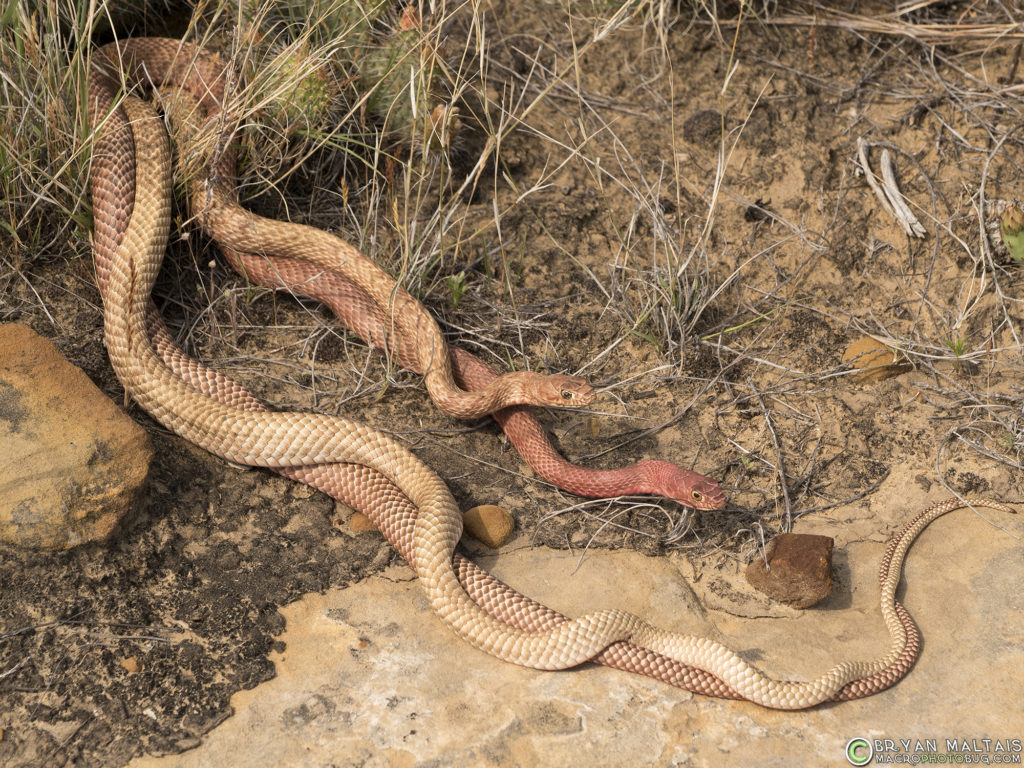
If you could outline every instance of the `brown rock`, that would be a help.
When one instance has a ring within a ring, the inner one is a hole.
[[[369,531],[377,531],[377,528],[367,516],[359,512],[354,512],[349,519],[349,526],[352,531],[356,533],[361,533]]]
[[[482,543],[491,548],[497,549],[507,541],[514,528],[514,520],[510,514],[502,508],[495,505],[481,505],[467,510],[464,514],[464,525],[465,531]]]
[[[910,370],[910,366],[901,357],[899,353],[871,337],[861,337],[849,345],[843,354],[842,362],[850,364],[853,371],[850,375],[851,380],[862,384],[871,383],[895,376]]]
[[[759,557],[748,565],[746,575],[748,583],[772,599],[799,608],[808,608],[828,596],[832,588],[832,564],[831,559],[834,540],[830,537],[806,534],[781,533],[772,539],[765,550],[769,566],[766,570],[764,560]]]
[[[0,325],[0,541],[33,549],[60,550],[106,538],[124,516],[135,511],[141,499],[153,452],[148,435],[100,391],[83,372],[65,360],[52,344],[21,324]]]

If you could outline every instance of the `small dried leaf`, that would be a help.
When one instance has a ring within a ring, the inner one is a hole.
[[[850,374],[850,378],[855,382],[864,384],[879,381],[886,378],[892,377],[909,370],[909,366],[903,362],[897,352],[871,337],[862,337],[848,346],[843,355],[842,362],[851,364],[855,370]]]

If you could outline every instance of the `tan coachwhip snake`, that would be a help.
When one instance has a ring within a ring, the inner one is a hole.
[[[630,658],[620,665],[649,672],[660,663],[676,673],[675,684],[711,686],[716,695],[738,695],[769,707],[800,708],[838,697],[865,695],[885,687],[907,671],[917,650],[911,623],[893,597],[903,559],[912,540],[933,518],[959,506],[956,500],[925,510],[894,542],[880,572],[882,612],[892,639],[889,653],[877,662],[841,664],[809,684],[770,680],[731,651],[712,640],[660,631],[622,611],[601,611],[570,622],[531,607],[499,589],[498,615],[504,609],[521,628],[512,627],[482,609],[465,593],[452,566],[452,552],[461,532],[461,517],[442,481],[402,446],[367,427],[334,417],[260,411],[239,386],[189,363],[177,363],[173,372],[149,341],[154,322],[148,296],[166,244],[170,199],[169,153],[162,125],[131,100],[125,103],[135,119],[130,131],[124,129],[124,116],[116,109],[97,137],[93,176],[97,269],[105,299],[106,338],[113,364],[127,391],[156,418],[186,438],[233,461],[283,469],[294,476],[329,474],[344,461],[356,466],[356,493],[367,493],[374,482],[402,492],[411,506],[412,521],[396,517],[400,511],[394,504],[376,509],[415,569],[436,613],[462,638],[502,659],[544,669],[564,668],[618,649]],[[126,152],[135,155],[134,178],[126,179],[108,172]],[[173,79],[200,94],[183,68]],[[980,500],[974,503],[1012,511],[997,502]],[[372,298],[385,307],[390,289]],[[92,117],[96,125],[106,110],[95,106]],[[150,76],[166,80],[164,72],[150,66]],[[137,63],[144,50],[147,43],[131,52]],[[178,375],[198,370],[189,384]],[[703,669],[685,678],[689,666]],[[427,369],[437,360],[434,345]]]

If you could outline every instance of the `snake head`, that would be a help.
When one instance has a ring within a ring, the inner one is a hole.
[[[647,475],[651,493],[675,500],[682,505],[700,510],[720,510],[725,504],[727,498],[717,482],[710,478],[668,462],[656,461],[642,462]]]
[[[543,392],[543,396],[548,405],[560,407],[581,407],[589,404],[595,399],[595,393],[592,387],[582,378],[560,374],[556,374],[544,377],[542,386],[538,388]]]

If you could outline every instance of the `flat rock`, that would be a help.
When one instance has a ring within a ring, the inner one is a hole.
[[[831,537],[818,535],[797,533],[782,533],[773,537],[766,547],[764,560],[758,556],[746,568],[746,577],[749,584],[772,599],[797,608],[808,608],[832,594],[832,553],[834,541]]]
[[[797,712],[768,711],[748,702],[710,699],[616,670],[589,665],[562,672],[530,670],[501,662],[460,642],[433,614],[413,571],[402,564],[347,588],[307,596],[282,610],[287,621],[283,652],[272,654],[278,677],[231,698],[236,714],[204,737],[200,748],[162,758],[139,757],[130,768],[185,768],[215,765],[277,766],[594,765],[607,766],[846,765],[846,744],[852,739],[934,739],[945,755],[945,739],[1019,739],[1024,729],[1019,695],[1023,685],[1024,592],[1017,587],[1024,575],[1015,518],[999,516],[1008,533],[963,510],[935,523],[910,550],[901,597],[925,637],[923,653],[904,681],[869,698]],[[819,676],[839,661],[876,659],[884,655],[889,642],[879,613],[876,571],[887,540],[875,541],[841,540],[850,562],[841,587],[817,610],[753,619],[702,609],[703,590],[718,588],[715,582],[742,582],[742,568],[730,561],[692,585],[680,575],[683,556],[649,558],[625,551],[579,554],[526,547],[479,560],[481,565],[526,593],[572,616],[605,607],[632,610],[664,628],[716,638],[779,679],[800,680]]]
[[[123,517],[135,511],[141,498],[153,453],[149,436],[94,385],[85,373],[68,362],[51,343],[22,324],[0,324],[0,542],[41,550],[64,550],[86,542],[105,539]]]

